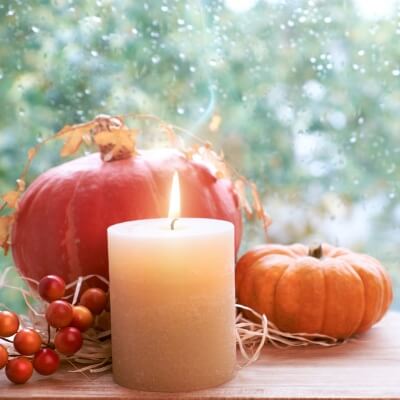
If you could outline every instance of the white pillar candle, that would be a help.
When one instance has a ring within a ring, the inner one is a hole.
[[[235,331],[234,254],[234,226],[229,222],[210,219],[184,218],[176,220],[171,230],[171,218],[124,222],[108,228],[110,277],[113,372],[115,381],[124,386],[138,390],[175,392],[195,390],[215,386],[232,378],[236,364]]]

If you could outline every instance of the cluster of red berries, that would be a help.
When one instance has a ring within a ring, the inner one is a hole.
[[[45,340],[36,330],[29,328],[20,329],[20,322],[18,317],[15,313],[8,311],[0,311],[0,340],[12,343],[17,354],[9,354],[7,348],[0,344],[0,369],[5,368],[6,376],[11,382],[19,384],[28,381],[32,375],[34,370],[42,375],[51,375],[58,369],[60,362],[59,354],[70,356],[79,351],[83,343],[82,333],[92,327],[96,316],[100,314],[105,310],[109,311],[108,295],[101,288],[89,288],[81,296],[79,305],[73,305],[69,302],[61,299],[65,296],[66,286],[64,280],[56,275],[48,275],[40,280],[38,290],[40,295],[48,304],[45,316],[49,326],[48,336]],[[50,327],[56,328],[55,339],[51,338],[51,332]]]

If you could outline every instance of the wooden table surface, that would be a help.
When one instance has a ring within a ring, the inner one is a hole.
[[[400,399],[400,314],[392,312],[378,325],[369,332],[355,340],[334,348],[309,347],[305,348],[276,349],[270,346],[266,346],[260,360],[248,367],[240,370],[234,380],[222,386],[209,390],[180,394],[147,393],[128,390],[113,383],[111,372],[88,377],[66,371],[58,373],[49,378],[41,377],[37,375],[27,384],[19,386],[9,383],[0,371],[0,399],[83,399],[87,398],[110,399],[287,399],[351,399],[362,398],[385,399]]]

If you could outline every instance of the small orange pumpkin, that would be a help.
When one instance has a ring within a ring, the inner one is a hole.
[[[295,244],[287,246],[281,245],[265,244],[252,249],[239,259],[236,269],[236,290],[239,303],[252,308],[259,313],[263,314],[281,330],[293,333],[303,332],[323,334],[342,339],[367,330],[382,318],[388,309],[393,297],[390,278],[381,264],[369,255],[355,253],[347,249],[335,247],[327,244],[310,248],[300,244]],[[246,317],[253,318],[248,313]]]

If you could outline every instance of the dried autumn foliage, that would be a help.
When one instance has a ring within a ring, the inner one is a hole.
[[[97,133],[94,138],[95,143],[99,146],[102,154],[104,154],[103,159],[105,161],[109,161],[117,159],[121,159],[129,157],[135,153],[135,141],[136,131],[127,129],[116,129],[109,131],[102,131]]]
[[[28,150],[27,160],[20,176],[17,180],[15,189],[4,194],[1,198],[3,202],[0,207],[0,212],[8,207],[9,213],[0,217],[0,246],[7,252],[9,245],[10,232],[14,213],[18,206],[18,200],[26,188],[26,176],[33,160],[44,145],[50,141],[60,138],[64,142],[60,152],[61,157],[73,156],[80,150],[83,144],[89,146],[96,144],[101,151],[103,159],[105,162],[126,158],[135,154],[135,146],[138,130],[127,127],[124,120],[129,117],[135,120],[149,120],[157,123],[161,131],[164,132],[171,147],[179,149],[188,159],[206,162],[214,172],[216,177],[222,179],[235,177],[234,187],[239,199],[240,205],[248,219],[256,218],[262,221],[264,229],[267,229],[271,222],[269,215],[265,212],[256,185],[237,173],[225,162],[223,154],[214,151],[210,142],[204,142],[200,145],[195,145],[189,148],[185,147],[183,139],[178,133],[186,135],[198,140],[192,133],[179,127],[169,124],[155,116],[144,114],[137,114],[125,116],[117,116],[99,115],[92,120],[84,123],[66,126],[50,137]],[[217,130],[221,122],[221,118],[218,114],[211,122],[210,130]],[[252,198],[249,202],[249,193]]]
[[[20,196],[20,192],[18,191],[12,190],[2,196],[2,199],[6,204],[9,208],[16,208],[19,196]]]

